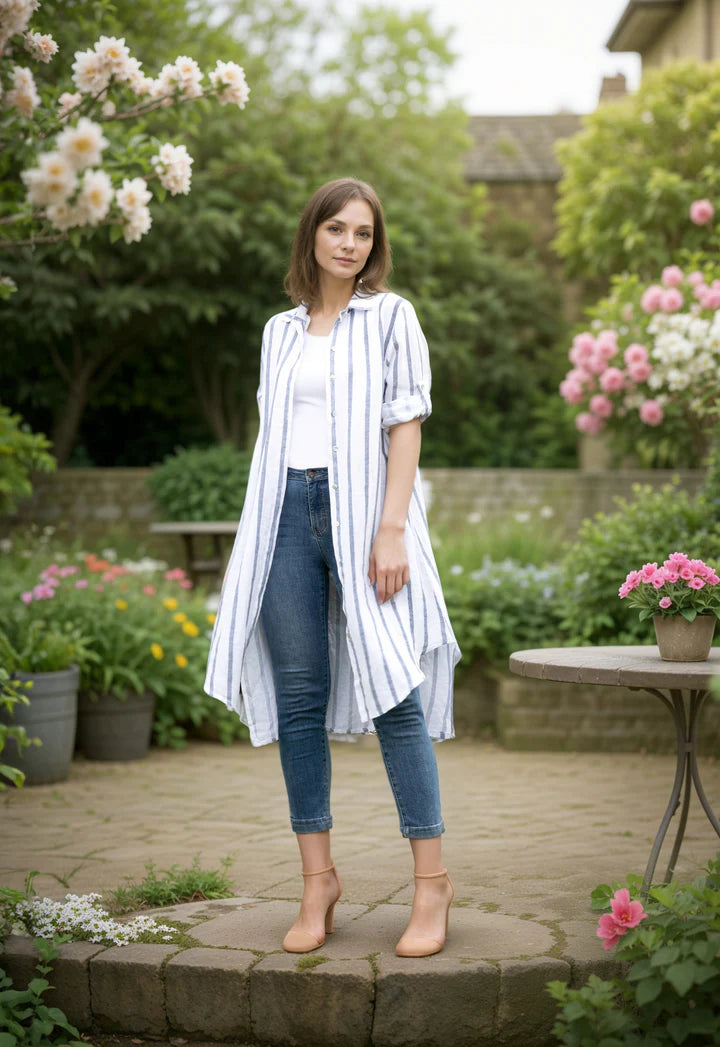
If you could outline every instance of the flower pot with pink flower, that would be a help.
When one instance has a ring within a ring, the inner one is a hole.
[[[652,617],[660,655],[663,660],[678,661],[699,661],[707,659],[712,643],[716,622],[720,614],[720,578],[714,568],[701,560],[688,557],[685,553],[673,552],[660,567],[657,562],[647,563],[640,569],[629,572],[618,593],[620,599],[627,599],[629,605],[638,608],[641,622]]]

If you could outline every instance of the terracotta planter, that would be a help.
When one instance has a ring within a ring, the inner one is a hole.
[[[87,759],[122,761],[137,759],[146,756],[150,745],[155,704],[155,695],[149,692],[139,695],[130,692],[124,699],[106,694],[94,697],[82,692],[79,696],[78,707],[77,747]]]
[[[654,615],[653,620],[660,656],[663,660],[674,661],[701,661],[707,659],[711,648],[717,618],[714,614],[697,616],[693,622],[686,621],[680,614],[670,616]]]
[[[18,756],[14,740],[10,742],[3,756],[3,761],[25,772],[25,785],[44,784],[66,780],[70,772],[76,729],[79,675],[78,665],[64,670],[37,673],[13,672],[12,677],[22,682],[33,681],[33,687],[22,692],[29,698],[30,705],[16,704],[12,715],[4,709],[0,711],[0,718],[10,726],[23,726],[30,738],[38,737],[42,742],[42,746],[30,745]]]

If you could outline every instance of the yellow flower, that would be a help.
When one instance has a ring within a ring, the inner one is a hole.
[[[199,629],[193,622],[189,620],[183,623],[182,628],[183,632],[190,636],[197,636],[199,633]]]
[[[206,614],[206,620],[207,620],[209,624],[214,624],[214,623],[216,619],[216,614],[214,613],[210,613]]]
[[[187,620],[187,615],[183,612],[178,612],[173,615],[173,620],[179,623],[181,623]]]
[[[125,610],[128,608],[128,604],[125,600],[119,599],[115,601],[116,608],[120,610]]]
[[[177,665],[181,668],[185,668],[188,664],[188,659],[182,654],[176,654],[175,659]]]
[[[175,610],[178,606],[178,601],[174,598],[165,598],[163,601],[163,605],[166,609],[171,610]]]
[[[164,657],[164,652],[162,647],[157,643],[153,643],[151,646],[151,653],[155,659],[160,660]]]

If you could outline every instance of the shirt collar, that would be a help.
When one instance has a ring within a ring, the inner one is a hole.
[[[340,316],[347,310],[351,310],[365,311],[373,308],[380,297],[378,294],[366,295],[361,295],[355,292],[351,298],[345,310],[341,311]],[[305,327],[309,321],[309,316],[305,302],[283,314],[283,319],[287,322],[294,320],[300,320]]]

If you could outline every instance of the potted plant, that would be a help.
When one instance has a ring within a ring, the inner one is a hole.
[[[660,567],[656,562],[646,564],[639,570],[630,571],[619,590],[619,598],[628,600],[628,605],[639,608],[641,621],[653,619],[661,659],[675,661],[692,661],[705,660],[709,655],[716,622],[720,614],[720,578],[713,567],[698,559],[691,559],[685,553],[673,552]]]
[[[85,638],[71,623],[60,629],[53,628],[40,617],[24,623],[21,616],[6,615],[4,628],[0,632],[0,658],[7,680],[0,681],[1,715],[4,736],[13,738],[17,746],[17,756],[7,755],[14,762],[8,770],[17,770],[21,775],[6,775],[17,784],[42,784],[65,780],[69,774],[76,732],[80,664],[86,656]],[[26,745],[28,736],[34,744]]]

